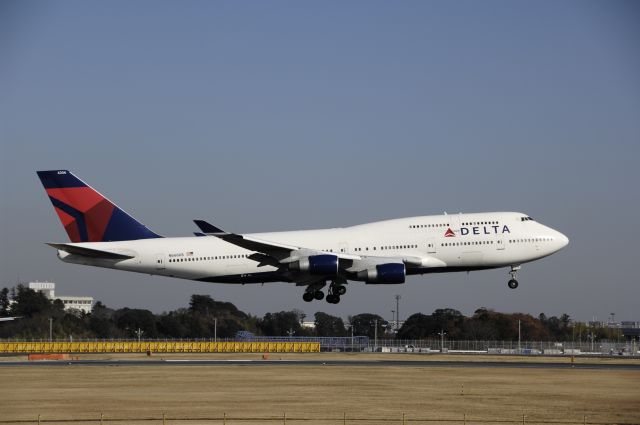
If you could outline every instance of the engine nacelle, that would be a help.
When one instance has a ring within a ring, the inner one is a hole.
[[[294,270],[305,271],[313,275],[338,276],[338,257],[334,255],[322,254],[320,255],[315,255],[303,258],[290,264],[289,269]]]
[[[374,267],[363,270],[357,273],[358,278],[364,280],[369,284],[401,284],[405,282],[406,270],[404,263],[389,263],[385,264],[379,264]]]

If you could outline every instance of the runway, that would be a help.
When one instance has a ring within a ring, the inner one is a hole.
[[[62,361],[14,361],[0,362],[0,367],[52,366],[56,367],[69,366],[137,366],[141,367],[150,366],[238,366],[261,367],[297,366],[382,367],[444,368],[503,368],[544,369],[562,369],[623,370],[640,371],[640,364],[624,364],[618,363],[612,364],[598,363],[542,362],[473,361],[401,360],[397,361],[391,360],[240,360],[236,359],[224,360],[166,360],[161,359],[157,360],[84,360]]]

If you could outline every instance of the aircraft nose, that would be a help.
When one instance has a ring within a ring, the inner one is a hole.
[[[560,245],[559,249],[560,248],[561,249],[565,247],[569,244],[569,238],[565,235],[560,232],[557,232],[557,239]]]

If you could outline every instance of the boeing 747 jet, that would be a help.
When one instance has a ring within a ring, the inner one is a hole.
[[[70,239],[71,243],[49,243],[63,262],[208,282],[237,284],[279,282],[290,282],[305,288],[303,299],[308,302],[325,299],[328,303],[337,304],[345,293],[347,281],[360,281],[369,284],[403,284],[408,275],[469,271],[507,267],[510,276],[508,287],[514,289],[518,287],[517,274],[522,264],[544,258],[566,247],[569,239],[561,233],[536,221],[525,213],[499,212],[432,215],[387,220],[340,228],[248,234],[238,234],[225,231],[203,220],[194,220],[200,231],[191,237],[164,237],[152,231],[67,170],[37,171],[37,173]],[[328,286],[326,297],[322,289]]]

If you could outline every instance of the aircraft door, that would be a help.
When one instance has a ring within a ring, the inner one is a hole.
[[[435,238],[429,238],[427,241],[427,253],[436,253],[436,245]]]
[[[156,270],[162,270],[166,269],[166,261],[165,254],[159,253],[155,255],[155,264]]]
[[[497,250],[504,250],[506,245],[505,244],[505,239],[504,235],[498,234],[495,241]]]
[[[343,242],[339,243],[339,253],[348,253],[348,245],[346,242]]]

